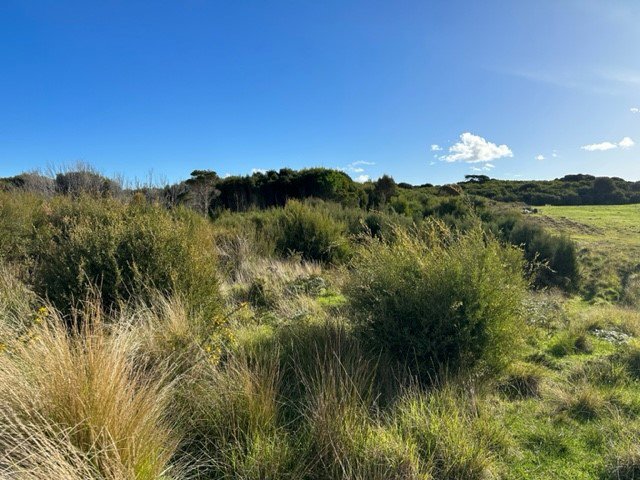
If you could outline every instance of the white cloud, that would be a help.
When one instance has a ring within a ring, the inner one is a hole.
[[[635,143],[631,138],[627,136],[622,139],[618,144],[619,147],[625,149],[633,147]]]
[[[364,165],[369,166],[373,166],[377,164],[374,162],[364,161],[360,160],[362,161],[356,161],[351,163],[350,166]]]
[[[640,108],[636,107],[631,107],[633,108],[630,108],[631,113],[640,113]]]
[[[554,158],[557,158],[559,155],[556,150],[553,150],[552,154],[550,155]]]
[[[616,144],[609,142],[600,142],[602,143],[591,144],[585,145],[580,148],[587,151],[605,151],[617,148],[617,144]]]
[[[351,163],[344,168],[340,168],[340,170],[355,173],[362,173],[366,170],[361,166],[371,166],[375,165],[375,162],[361,161],[356,161]]]
[[[627,149],[633,147],[636,143],[629,137],[624,137],[621,141],[617,143],[613,143],[608,141],[599,143],[585,145],[580,148],[587,151],[605,151],[614,149],[618,148]]]
[[[544,155],[540,154],[535,157],[536,160],[541,161],[545,160],[545,159]]]
[[[253,168],[251,171],[251,173],[252,175],[257,173],[261,173],[262,174],[266,173],[266,171],[265,169]]]
[[[495,165],[494,165],[490,163],[486,163],[485,166],[485,168],[490,169],[495,168]]]
[[[434,161],[432,161],[428,164],[431,166],[435,165],[437,163]]]
[[[443,149],[437,144],[432,144],[430,148],[432,152],[433,151],[440,151]]]
[[[460,141],[450,147],[448,155],[441,156],[440,159],[449,162],[458,162],[475,163],[488,162],[497,159],[507,157],[513,157],[513,153],[507,145],[497,145],[488,141],[482,137],[467,132],[460,134]]]
[[[360,175],[355,178],[356,183],[357,182],[362,183],[369,181],[370,179],[369,175]]]

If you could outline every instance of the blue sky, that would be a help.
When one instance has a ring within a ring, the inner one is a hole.
[[[123,173],[129,178],[181,179],[195,168],[210,168],[222,175],[285,167],[325,166],[345,169],[353,178],[389,173],[399,181],[441,183],[460,180],[466,174],[481,172],[497,178],[551,178],[578,172],[640,180],[640,100],[640,3],[636,0],[559,0],[319,1],[134,1],[52,1],[4,0],[0,3],[0,177],[26,170],[86,162],[109,174]]]

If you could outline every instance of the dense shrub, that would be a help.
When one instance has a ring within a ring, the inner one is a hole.
[[[485,235],[478,226],[464,234],[454,234],[440,223],[431,223],[423,229],[410,233],[396,232],[396,240],[392,244],[372,240],[358,252],[346,289],[353,315],[364,335],[375,347],[381,348],[400,360],[407,361],[414,372],[424,376],[444,366],[454,369],[472,367],[481,364],[492,369],[504,366],[520,335],[519,315],[526,284],[522,276],[523,264],[521,254],[516,248],[502,246],[496,239]]]
[[[346,226],[322,210],[309,206],[297,201],[289,201],[282,212],[277,225],[277,234],[276,248],[279,253],[285,255],[295,252],[300,253],[304,259],[334,263],[344,259],[348,253],[348,246],[345,234]]]
[[[6,261],[26,266],[28,251],[34,234],[33,227],[34,220],[38,213],[42,211],[42,206],[44,199],[30,193],[20,192],[0,192],[0,259]]]
[[[558,287],[568,291],[575,291],[579,283],[579,271],[576,245],[568,237],[551,235],[541,227],[530,222],[520,221],[513,226],[508,238],[513,245],[521,245],[524,249],[526,258],[530,262],[539,262],[534,281],[537,287]]]
[[[79,201],[72,201],[67,198],[57,198],[45,206],[45,214],[36,227],[37,239],[34,243],[31,254],[36,260],[33,277],[36,292],[48,298],[59,309],[68,312],[71,307],[90,293],[98,293],[105,307],[109,308],[132,297],[143,301],[150,287],[165,293],[174,293],[184,297],[189,306],[214,314],[219,304],[218,282],[211,230],[206,219],[186,210],[167,211],[162,208],[135,201],[128,205],[115,200],[101,200],[84,197]]]

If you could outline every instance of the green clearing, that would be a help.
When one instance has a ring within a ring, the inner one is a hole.
[[[550,229],[569,236],[579,244],[584,282],[583,289],[588,298],[615,301],[621,298],[630,274],[638,270],[640,263],[640,204],[627,205],[563,206],[547,206],[539,208],[539,213],[533,216]]]

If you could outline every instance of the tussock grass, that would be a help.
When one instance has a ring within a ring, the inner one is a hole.
[[[17,273],[14,269],[0,263],[0,352],[16,339],[24,334],[34,319],[34,312],[37,301],[36,295],[21,281],[17,277]]]
[[[35,325],[30,341],[14,343],[10,355],[0,355],[0,409],[9,420],[1,426],[0,444],[6,446],[18,440],[16,451],[4,450],[18,469],[25,462],[24,453],[34,446],[42,445],[44,453],[62,443],[66,446],[52,459],[51,468],[66,468],[62,458],[67,452],[86,459],[90,468],[100,475],[94,478],[117,479],[123,478],[158,479],[169,473],[169,462],[179,441],[166,414],[171,395],[170,370],[155,370],[153,377],[139,370],[133,361],[138,344],[128,329],[108,332],[100,317],[86,318],[81,330],[70,332],[56,314],[52,313],[41,324]],[[44,436],[43,432],[53,432],[53,439]],[[79,475],[86,472],[79,462]]]
[[[556,409],[556,413],[565,413],[576,420],[583,421],[590,421],[596,419],[607,412],[609,406],[602,394],[598,389],[587,383],[582,383],[567,389],[557,387],[550,390],[549,394]]]
[[[38,418],[34,421],[17,417],[13,411],[2,411],[0,415],[0,478],[15,478],[23,480],[40,480],[46,478],[65,480],[95,480],[109,478],[125,479],[126,475],[121,466],[114,462],[107,467],[112,476],[103,475],[92,460],[92,455],[76,447],[70,437],[72,429],[63,430],[59,426],[51,425],[45,418]]]
[[[197,460],[201,474],[208,478],[245,478],[249,479],[276,478],[300,478],[298,474],[304,465],[296,465],[288,434],[279,421],[278,385],[280,378],[278,365],[272,360],[266,363],[251,362],[247,356],[238,355],[219,367],[211,367],[202,369],[183,384],[179,391],[184,430],[188,435],[182,447],[183,451]]]
[[[405,441],[394,429],[385,427],[376,413],[377,407],[375,392],[375,368],[363,358],[356,362],[356,357],[341,357],[338,349],[329,349],[319,353],[313,370],[306,365],[300,368],[305,395],[302,413],[304,418],[310,459],[318,467],[312,478],[385,479],[427,479],[428,470],[419,457],[414,444]]]
[[[539,397],[541,393],[541,384],[545,376],[545,370],[540,366],[528,363],[518,362],[507,367],[505,374],[499,383],[498,388],[508,397],[514,399],[532,397]]]
[[[451,478],[469,480],[490,478],[497,474],[496,458],[493,447],[506,443],[502,432],[490,425],[490,418],[482,416],[475,401],[473,391],[450,386],[444,386],[426,395],[419,392],[410,392],[399,400],[393,412],[393,418],[403,437],[416,445],[422,458],[431,466],[434,478],[442,479]]]
[[[601,477],[604,480],[634,480],[640,478],[640,433],[637,424],[630,424],[627,418],[616,418],[614,434],[608,437],[606,461]]]

